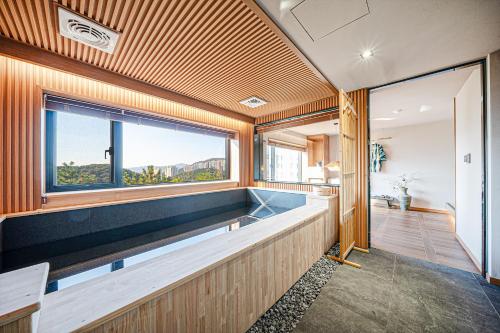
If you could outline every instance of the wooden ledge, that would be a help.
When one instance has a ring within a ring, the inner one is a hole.
[[[42,301],[44,296],[46,283],[48,275],[49,267],[48,262],[1,274],[0,277],[0,327],[12,322],[31,315],[40,309]]]
[[[48,195],[50,201],[43,208],[34,211],[6,214],[7,218],[49,213],[69,210],[90,208],[131,203],[154,200],[216,192],[239,189],[245,187],[238,187],[239,181],[225,180],[223,181],[203,182],[148,186],[132,188],[124,188],[108,189],[85,191],[52,193]]]

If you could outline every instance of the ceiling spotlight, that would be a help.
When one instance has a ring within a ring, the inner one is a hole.
[[[366,60],[373,56],[373,51],[371,50],[366,50],[360,55],[363,60]]]
[[[392,113],[394,114],[398,114],[402,112],[404,110],[402,109],[396,109],[398,110],[393,110]]]
[[[420,109],[418,110],[421,112],[426,112],[431,110],[432,108],[431,106],[427,105],[421,105]]]
[[[252,96],[248,98],[240,101],[238,102],[240,103],[247,106],[251,108],[255,108],[266,104],[268,103],[267,101],[261,98],[254,96]]]

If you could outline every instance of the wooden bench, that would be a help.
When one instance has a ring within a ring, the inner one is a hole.
[[[370,197],[373,199],[381,200],[385,200],[388,208],[392,208],[395,201],[397,201],[397,199],[388,195],[374,195]]]

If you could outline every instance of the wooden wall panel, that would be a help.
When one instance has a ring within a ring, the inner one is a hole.
[[[362,248],[368,249],[368,194],[368,176],[369,160],[368,155],[369,151],[368,134],[367,130],[368,122],[368,116],[367,112],[368,104],[368,96],[367,89],[362,89],[347,93],[351,99],[358,114],[358,142],[357,146],[358,150],[358,182],[357,180],[358,188],[358,220],[356,233],[356,246]]]
[[[241,128],[239,132],[240,156],[239,170],[240,186],[253,186],[254,180],[253,182],[254,177],[253,166],[254,166],[253,159],[254,150],[253,145],[254,126],[246,125]],[[244,152],[244,154],[241,153]]]
[[[98,1],[76,0],[0,0],[0,35],[69,58],[141,81],[230,110],[254,117],[292,108],[337,94],[335,87],[327,81],[276,27],[274,23],[264,16],[254,0],[206,0],[202,1],[196,0],[102,0]],[[121,36],[114,53],[110,54],[63,37],[57,33],[57,20],[53,3],[59,4],[101,24],[121,32]],[[239,101],[254,95],[271,102],[256,109],[241,105]]]
[[[308,114],[314,112],[336,107],[338,106],[338,96],[333,96],[327,98],[304,104],[300,106],[288,109],[287,110],[259,117],[256,118],[256,124],[261,124],[265,123],[284,119],[296,116]]]
[[[240,173],[240,183],[246,185],[251,183],[253,164],[243,165],[251,156],[253,125],[234,119],[141,93],[24,62],[0,56],[0,106],[2,125],[0,129],[0,148],[2,155],[0,166],[1,187],[0,213],[10,213],[32,211],[41,207],[41,123],[41,108],[42,90],[51,91],[104,103],[151,112],[167,116],[234,130],[239,133],[240,145],[240,159],[242,166]]]

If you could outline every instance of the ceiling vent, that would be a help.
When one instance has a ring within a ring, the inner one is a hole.
[[[259,107],[268,103],[268,102],[260,98],[255,96],[252,96],[248,98],[240,101],[239,103],[240,103],[247,106],[251,108],[255,108]]]
[[[107,28],[81,16],[63,8],[64,7],[58,7],[59,29],[59,33],[63,36],[73,40],[108,53],[113,53],[119,37],[119,33]]]

